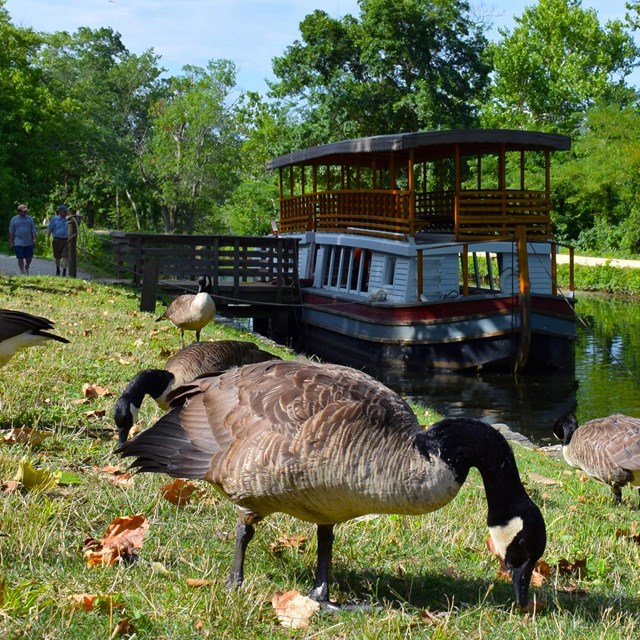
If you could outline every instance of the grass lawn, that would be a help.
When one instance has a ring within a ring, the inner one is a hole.
[[[587,479],[549,454],[513,445],[524,483],[546,518],[549,542],[544,557],[549,568],[533,593],[547,604],[538,614],[524,614],[514,606],[512,586],[498,577],[498,560],[487,551],[486,505],[480,476],[474,469],[458,497],[445,509],[419,517],[375,516],[336,526],[333,596],[341,600],[380,601],[383,605],[364,612],[316,613],[307,630],[292,630],[279,624],[270,600],[276,592],[296,589],[305,594],[312,586],[315,563],[315,527],[278,514],[259,525],[247,555],[244,587],[230,592],[225,584],[233,555],[235,509],[203,482],[187,505],[176,506],[162,496],[162,486],[172,480],[158,475],[122,476],[127,464],[112,453],[117,442],[111,413],[114,400],[130,378],[141,369],[161,366],[180,345],[179,331],[166,323],[154,323],[155,315],[138,312],[138,295],[127,289],[61,278],[0,278],[0,306],[42,314],[55,321],[57,332],[71,340],[69,345],[55,343],[21,352],[0,371],[0,638],[64,639],[311,638],[630,638],[640,636],[640,517],[638,494],[624,489],[624,506],[615,507],[608,488]],[[88,567],[85,540],[100,539],[115,518],[143,514],[149,527],[133,564]],[[55,474],[52,483],[29,490],[13,483],[21,466]],[[202,339],[242,338],[261,342],[257,336],[218,324],[204,328]],[[162,415],[149,398],[138,417],[142,428]],[[23,427],[46,433],[45,439],[22,442]],[[268,343],[260,345],[288,359],[296,355]],[[85,385],[94,385],[95,397],[86,397]],[[425,411],[423,421],[434,421],[435,414]],[[82,600],[81,593],[99,598]]]

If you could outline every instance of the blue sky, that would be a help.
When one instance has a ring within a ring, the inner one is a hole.
[[[125,46],[133,53],[140,53],[151,48],[161,56],[160,64],[176,75],[185,64],[205,66],[208,60],[226,58],[234,61],[238,69],[237,82],[240,89],[266,92],[265,78],[273,79],[271,72],[271,59],[281,54],[299,35],[298,26],[303,17],[317,8],[321,8],[334,17],[359,14],[357,0],[6,0],[5,7],[15,24],[46,32],[73,31],[82,26],[94,28],[109,26],[121,34]],[[479,14],[490,17],[495,26],[513,27],[513,15],[520,16],[525,6],[536,4],[535,0],[470,0],[470,4]],[[583,0],[582,7],[595,9],[603,25],[608,19],[624,18],[626,0]],[[640,86],[640,73],[635,73],[634,82]]]

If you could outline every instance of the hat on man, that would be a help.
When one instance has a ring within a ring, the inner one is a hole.
[[[57,210],[58,212],[61,211],[68,212],[68,209],[67,205],[63,204],[62,204],[58,206]]]
[[[23,204],[19,204],[17,208],[18,211],[27,211],[28,209],[27,205]]]

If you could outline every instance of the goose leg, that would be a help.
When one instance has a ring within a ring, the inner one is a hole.
[[[255,531],[254,527],[250,524],[245,524],[239,519],[236,530],[236,541],[234,558],[230,575],[227,583],[230,588],[236,587],[241,585],[243,581],[243,572],[245,553],[248,545],[254,535]]]
[[[618,505],[619,507],[622,503],[622,496],[621,487],[617,485],[613,485],[612,490],[617,507]]]
[[[334,538],[333,529],[333,525],[317,525],[317,563],[316,578],[314,586],[309,595],[310,598],[321,603],[329,603],[329,575],[331,566],[332,548]]]

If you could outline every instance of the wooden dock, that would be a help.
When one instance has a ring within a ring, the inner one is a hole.
[[[213,284],[212,295],[219,313],[232,317],[251,317],[258,326],[269,334],[282,334],[293,316],[295,307],[300,301],[298,271],[298,240],[270,236],[261,237],[192,235],[162,235],[142,233],[112,233],[111,238],[114,243],[114,257],[119,269],[119,279],[128,274],[133,283],[141,286],[140,310],[154,312],[160,289],[178,296],[186,290],[192,292],[197,290],[196,281],[201,274],[211,276]]]

